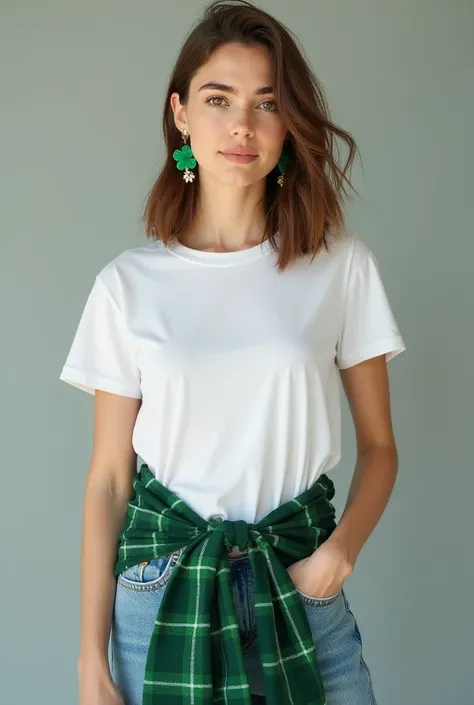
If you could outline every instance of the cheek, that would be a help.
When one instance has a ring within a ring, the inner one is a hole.
[[[260,143],[268,153],[275,153],[275,149],[280,154],[282,145],[285,137],[286,130],[281,119],[273,116],[266,116],[266,121],[262,120],[257,127],[257,138]]]
[[[222,131],[223,129],[221,123],[222,121],[212,115],[206,114],[202,115],[195,115],[190,123],[190,131],[193,136],[191,143],[194,153],[199,162],[207,159],[220,148],[218,146],[223,144]]]
[[[195,134],[208,136],[213,134],[213,131],[220,128],[224,128],[226,124],[226,117],[223,110],[207,108],[202,108],[202,109],[195,111],[193,115],[192,126]]]
[[[284,131],[276,130],[272,133],[266,131],[265,140],[260,142],[262,145],[268,161],[276,164],[279,160],[281,155],[284,136]]]

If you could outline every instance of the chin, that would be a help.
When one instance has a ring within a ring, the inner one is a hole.
[[[235,174],[229,174],[218,176],[217,180],[228,185],[232,185],[238,187],[247,187],[259,182],[264,178],[260,175],[254,175],[242,173],[237,173]]]

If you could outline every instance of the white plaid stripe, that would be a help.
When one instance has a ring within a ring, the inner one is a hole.
[[[179,556],[174,567],[157,616],[149,650],[142,705],[211,705],[217,694],[226,705],[234,705],[231,693],[240,693],[238,703],[250,705],[250,690],[243,662],[235,610],[230,589],[229,546],[239,537],[247,544],[236,547],[241,550],[247,549],[254,572],[256,596],[255,613],[258,631],[265,636],[261,661],[266,689],[274,694],[275,705],[300,705],[297,694],[307,688],[306,702],[325,705],[325,698],[317,667],[316,652],[304,608],[285,568],[293,562],[310,554],[327,538],[335,527],[334,512],[330,500],[334,493],[332,483],[325,476],[307,491],[279,507],[257,524],[248,526],[243,522],[207,522],[155,478],[145,464],[134,481],[135,497],[129,504],[119,544],[115,573],[142,561],[179,551]],[[205,666],[209,652],[203,647],[209,638],[220,657],[219,671],[214,674]],[[203,613],[202,608],[214,595],[215,585],[220,590],[212,600],[212,614]],[[160,650],[163,643],[160,634],[166,635],[167,646]],[[228,670],[231,663],[240,665],[237,670]],[[272,599],[260,599],[270,590]],[[277,625],[283,622],[286,628],[280,633]],[[289,527],[295,532],[287,539]],[[146,499],[153,496],[153,507]],[[220,620],[220,626],[216,629],[216,620]]]

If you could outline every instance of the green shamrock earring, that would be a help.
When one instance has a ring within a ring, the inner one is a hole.
[[[278,167],[281,173],[277,181],[281,188],[284,182],[284,175],[286,171],[289,160],[289,156],[284,144],[278,165]]]
[[[191,170],[196,167],[197,162],[194,157],[191,147],[185,143],[188,135],[186,128],[182,132],[182,137],[184,144],[181,150],[176,149],[173,153],[173,157],[177,163],[177,170],[184,171],[183,178],[187,183],[194,181],[195,173]]]

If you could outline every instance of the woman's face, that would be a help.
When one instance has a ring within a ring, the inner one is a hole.
[[[239,186],[246,186],[263,179],[278,163],[287,132],[277,107],[272,89],[272,69],[270,55],[264,47],[248,47],[235,43],[229,43],[218,48],[193,77],[190,84],[189,99],[186,106],[180,105],[178,93],[170,96],[176,125],[179,130],[186,128],[190,137],[188,142],[199,165],[200,176],[207,172],[218,181]],[[231,152],[237,148],[242,148],[251,151],[255,156],[251,159],[225,156],[224,152]],[[209,83],[220,84],[220,87],[205,85]]]

